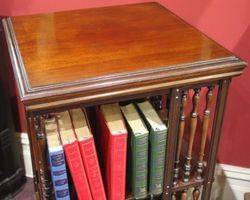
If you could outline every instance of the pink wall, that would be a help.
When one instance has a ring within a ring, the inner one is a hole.
[[[147,2],[144,0],[90,0],[89,1],[85,0],[0,0],[0,14],[5,15],[23,15],[37,13],[48,12],[77,9],[91,7],[97,7],[115,5],[126,4],[140,2]]]
[[[250,59],[250,0],[192,0],[159,0],[159,2],[210,37],[249,63]],[[250,141],[248,124],[250,120],[250,70],[246,69],[242,77],[236,78],[233,82],[230,90],[227,109],[220,148],[218,158],[220,162],[245,167],[250,167]],[[0,15],[18,15],[65,10],[78,9],[88,7],[93,7],[142,2],[146,2],[142,0],[93,0],[89,1],[79,0],[19,0],[0,0]]]
[[[172,11],[213,39],[249,63],[250,63],[250,1],[248,0],[197,0],[160,0],[160,2]],[[224,126],[223,129],[218,158],[219,162],[229,164],[246,167],[250,167],[250,128],[248,127],[250,120],[250,70],[248,67],[241,77],[234,79],[230,89]]]

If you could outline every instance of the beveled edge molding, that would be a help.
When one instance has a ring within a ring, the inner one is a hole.
[[[245,62],[234,56],[231,56],[222,58],[183,64],[170,66],[160,67],[156,69],[150,69],[130,72],[128,73],[119,73],[80,80],[68,83],[56,84],[38,87],[31,87],[18,46],[11,20],[10,18],[4,18],[2,21],[6,38],[7,45],[10,53],[11,62],[13,66],[14,73],[18,88],[21,101],[26,105],[29,105],[28,109],[44,108],[41,103],[35,103],[46,99],[47,103],[49,98],[54,102],[63,102],[67,100],[55,100],[56,97],[62,97],[64,94],[68,96],[68,101],[74,101],[78,99],[86,99],[86,97],[75,97],[82,93],[87,93],[97,91],[101,89],[113,89],[113,87],[123,87],[128,84],[138,88],[126,89],[131,92],[135,92],[143,89],[144,91],[148,89],[158,87],[163,82],[168,83],[164,86],[169,88],[170,84],[173,87],[179,85],[180,82],[187,83],[197,82],[198,79],[204,80],[228,77],[240,75],[246,64]],[[151,86],[139,87],[135,86],[142,83],[151,83]],[[96,94],[104,96],[108,94]],[[184,80],[188,78],[188,82]],[[109,95],[113,94],[109,91]],[[95,98],[94,94],[91,98]]]
[[[125,97],[126,96],[136,94],[143,94],[152,91],[160,91],[175,87],[182,86],[188,84],[194,84],[202,82],[213,81],[219,80],[226,77],[231,77],[240,75],[243,72],[239,71],[235,71],[237,72],[233,72],[215,75],[195,78],[182,80],[171,82],[167,82],[156,84],[129,88],[117,90],[115,90],[108,92],[102,92],[91,94],[83,95],[79,97],[70,98],[45,102],[38,102],[35,104],[27,105],[26,108],[27,111],[38,111],[46,109],[53,109],[61,107],[78,103],[90,103],[94,101],[99,102],[100,102],[105,99],[105,100],[109,100],[113,98]]]
[[[17,49],[16,48],[13,44],[13,39],[10,33],[8,22],[9,18],[4,18],[0,21],[2,21],[3,28],[5,36],[5,38],[9,52],[9,54],[12,66],[13,66],[14,75],[17,82],[17,85],[20,97],[23,98],[21,97],[25,96],[25,89],[26,83],[24,83],[25,79],[24,78],[24,74],[27,74],[20,70],[24,69],[23,68],[23,66],[20,66],[20,64],[16,54]]]

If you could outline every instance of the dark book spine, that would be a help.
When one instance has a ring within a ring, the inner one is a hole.
[[[150,137],[150,179],[149,190],[150,194],[155,195],[161,194],[163,190],[164,169],[165,161],[166,146],[167,130],[156,132],[155,132],[151,130]]]
[[[54,190],[55,195],[55,199],[60,200],[69,200],[70,198],[68,181],[66,168],[65,161],[64,153],[61,147],[56,150],[53,150],[49,149],[49,160],[52,179]]]
[[[147,184],[148,164],[148,132],[147,134],[139,135],[135,136],[137,135],[132,134],[131,140],[132,146],[132,191],[135,199],[144,198],[147,196]]]

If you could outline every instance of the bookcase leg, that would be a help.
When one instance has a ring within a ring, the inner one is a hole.
[[[35,197],[36,199],[40,199],[40,196],[41,192],[38,183],[38,176],[36,172],[38,171],[37,159],[36,154],[36,148],[34,148],[35,144],[35,139],[36,141],[35,134],[32,134],[32,128],[33,126],[31,117],[27,117],[27,128],[29,139],[30,148],[31,152],[32,162],[32,166],[34,175],[33,182],[34,180]]]
[[[167,141],[166,162],[165,164],[164,181],[163,200],[170,200],[172,196],[171,192],[173,184],[173,174],[174,168],[175,154],[175,150],[177,145],[178,133],[179,120],[181,104],[181,96],[182,92],[178,89],[172,89],[171,92],[170,102],[169,119],[169,128]]]
[[[30,133],[32,140],[30,141],[34,144],[36,144],[36,148],[32,148],[32,144],[31,147],[33,151],[33,155],[35,167],[34,166],[35,172],[35,182],[36,180],[35,186],[39,192],[39,193],[36,198],[45,200],[50,199],[51,199],[52,196],[51,191],[51,184],[50,177],[47,164],[47,151],[45,134],[43,128],[43,117],[39,116],[35,116],[30,118],[29,123],[30,129]]]
[[[219,86],[217,100],[213,127],[212,132],[211,143],[209,153],[208,163],[207,166],[205,176],[203,188],[202,199],[205,200],[209,200],[212,186],[212,183],[214,179],[214,171],[216,162],[216,158],[218,147],[219,141],[222,125],[225,108],[228,91],[231,79],[225,79],[227,80],[222,80],[219,82]]]

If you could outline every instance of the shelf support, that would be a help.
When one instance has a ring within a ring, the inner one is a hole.
[[[52,193],[52,188],[49,171],[48,172],[47,157],[47,152],[46,137],[44,129],[44,120],[45,116],[37,115],[32,115],[29,119],[28,123],[29,137],[32,144],[38,144],[35,148],[31,146],[32,153],[32,157],[37,159],[32,159],[34,160],[33,167],[35,174],[35,181],[36,199],[40,199],[44,200],[51,199]],[[37,194],[38,190],[40,195]],[[36,156],[33,155],[35,154]]]
[[[182,93],[181,105],[181,109],[179,123],[178,139],[177,146],[177,150],[175,162],[174,173],[174,185],[177,185],[179,177],[180,160],[180,156],[182,144],[184,132],[185,128],[186,118],[185,112],[187,103],[187,98],[188,90],[184,90]]]
[[[206,169],[203,188],[202,196],[202,200],[209,200],[210,198],[211,191],[212,185],[214,178],[214,171],[216,162],[216,158],[221,131],[223,119],[228,91],[230,85],[231,79],[220,80],[219,85],[217,97],[216,107],[212,132],[210,148],[209,152],[208,163]]]
[[[174,166],[175,156],[176,151],[175,150],[177,146],[179,123],[175,123],[179,121],[181,106],[181,96],[182,92],[178,89],[176,89],[176,88],[171,90],[170,99],[170,104],[169,109],[170,107],[169,114],[169,128],[167,142],[166,159],[164,177],[164,184],[163,197],[162,195],[163,200],[167,200],[171,199],[172,195],[173,177]]]

